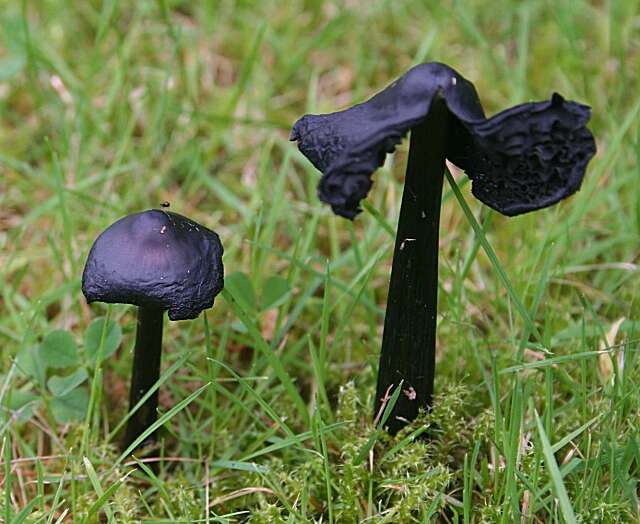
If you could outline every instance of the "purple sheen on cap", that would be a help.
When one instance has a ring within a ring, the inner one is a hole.
[[[90,251],[82,276],[82,290],[88,302],[124,303],[147,307],[156,307],[167,310],[170,320],[195,319],[202,310],[212,307],[216,295],[222,290],[224,281],[222,260],[223,248],[217,233],[181,215],[163,210],[153,209],[121,218],[104,231],[95,241]]]

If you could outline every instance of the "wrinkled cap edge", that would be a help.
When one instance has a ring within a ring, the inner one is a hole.
[[[349,111],[365,106],[392,89],[415,68],[366,101],[339,112],[322,115],[305,115],[296,121],[291,131],[290,140],[298,142],[298,148],[323,175],[318,185],[318,195],[321,201],[330,204],[334,213],[352,220],[361,212],[360,200],[366,198],[368,190],[356,202],[352,197],[356,194],[348,191],[326,191],[326,185],[331,178],[342,177],[346,180],[351,176],[371,177],[384,161],[379,161],[379,156],[386,156],[387,151],[381,145],[387,136],[398,133],[399,129],[393,125],[378,128],[375,132],[367,128],[368,138],[358,138],[346,144],[343,152],[332,149],[336,143],[340,144],[340,138],[326,133],[329,142],[322,142],[324,129],[316,130],[320,123],[328,123],[328,119],[334,119],[331,123],[338,127],[343,124],[337,119],[348,121],[346,116]],[[453,69],[445,65],[442,69],[437,69],[443,64],[438,64],[436,70],[455,75],[453,85],[442,87],[436,83],[434,89],[425,93],[424,105],[428,108],[435,96],[443,97],[451,114],[468,129],[469,135],[473,140],[475,131],[481,137],[485,124],[491,131],[491,126],[500,125],[502,119],[517,111],[541,112],[558,107],[566,112],[567,125],[576,130],[584,130],[591,138],[594,146],[583,148],[587,160],[580,167],[581,171],[577,179],[573,176],[567,178],[565,186],[554,192],[550,191],[534,203],[511,203],[501,209],[487,199],[480,197],[474,192],[474,196],[490,207],[507,216],[514,216],[548,207],[570,196],[579,190],[589,161],[595,152],[595,140],[586,125],[590,119],[591,110],[589,106],[565,99],[560,93],[553,92],[549,100],[527,103],[505,109],[489,118],[485,117],[473,85]],[[408,126],[403,135],[424,116],[415,121],[403,121]],[[466,167],[448,156],[449,160],[466,171]],[[471,104],[472,108],[465,115],[464,104]],[[333,158],[326,159],[325,150],[332,154]],[[303,135],[308,134],[314,135],[311,140]],[[472,139],[469,147],[474,147]],[[371,139],[378,133],[377,139]]]

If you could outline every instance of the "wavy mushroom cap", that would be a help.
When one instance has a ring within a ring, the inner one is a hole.
[[[387,153],[392,153],[409,130],[425,118],[436,95],[443,99],[451,116],[448,130],[433,129],[433,133],[448,132],[446,157],[464,170],[472,181],[473,194],[487,205],[506,215],[512,216],[549,206],[570,195],[579,189],[588,162],[595,152],[595,142],[586,125],[590,117],[590,107],[566,100],[556,93],[549,101],[518,105],[487,119],[473,84],[449,66],[439,63],[427,63],[415,67],[369,100],[345,110],[325,115],[305,115],[294,124],[290,139],[298,142],[299,149],[323,175],[318,186],[320,200],[331,205],[336,214],[352,219],[360,212],[359,203],[372,187],[371,176],[384,162]]]
[[[171,320],[195,319],[202,310],[212,307],[215,296],[223,289],[223,248],[217,233],[179,214],[155,209],[126,216],[113,224],[98,237],[91,248],[82,276],[82,290],[88,302],[124,303],[166,309]]]

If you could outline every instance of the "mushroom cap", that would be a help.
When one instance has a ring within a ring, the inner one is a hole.
[[[163,210],[153,209],[123,217],[110,226],[98,236],[89,253],[82,277],[82,290],[88,302],[124,303],[166,309],[171,320],[195,319],[202,310],[212,307],[215,296],[223,289],[223,248],[217,233],[181,215]]]
[[[556,93],[549,101],[518,105],[487,119],[473,84],[447,65],[435,62],[418,65],[367,101],[342,111],[323,115],[305,115],[294,124],[290,139],[298,142],[299,149],[323,174],[318,187],[319,199],[330,204],[336,214],[352,219],[360,212],[359,203],[372,187],[371,174],[384,163],[387,152],[392,153],[409,130],[425,118],[435,96],[443,99],[451,116],[448,129],[432,131],[448,133],[446,157],[464,170],[472,181],[472,193],[483,202],[503,214],[511,216],[547,207],[579,190],[588,162],[595,152],[595,142],[586,125],[590,117],[590,107],[566,100]]]

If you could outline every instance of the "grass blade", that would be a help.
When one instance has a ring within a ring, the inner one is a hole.
[[[113,469],[118,465],[136,449],[146,438],[185,408],[210,386],[209,382],[199,388],[186,398],[177,404],[164,414],[155,422],[135,439],[116,460],[113,466]]]
[[[537,412],[534,407],[533,411],[539,436],[542,446],[546,465],[553,484],[563,517],[568,524],[577,524],[577,520],[565,487],[564,482],[554,455],[553,449],[548,439],[541,420]]]
[[[248,330],[254,341],[257,347],[265,357],[286,390],[289,396],[296,406],[300,415],[309,423],[309,414],[305,403],[279,358],[271,348],[265,341],[250,315],[244,310],[230,292],[225,287],[221,294],[237,315]]]
[[[468,221],[477,236],[484,251],[505,288],[516,309],[525,323],[527,327],[540,343],[542,343],[542,338],[529,313],[517,294],[498,259],[496,254],[486,237],[482,228],[475,218],[471,210],[465,200],[448,168],[445,172],[446,178]]]

